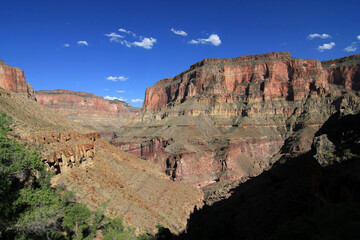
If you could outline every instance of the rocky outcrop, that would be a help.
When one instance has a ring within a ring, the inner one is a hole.
[[[35,99],[35,95],[33,89],[30,84],[26,83],[25,78],[24,71],[18,68],[12,67],[0,60],[0,86],[1,88],[27,96],[30,98]]]
[[[345,89],[359,91],[360,89],[360,54],[356,54],[351,56],[333,60],[325,61],[322,62],[322,65],[325,71],[328,76],[328,82],[344,87]]]
[[[54,132],[52,133],[48,133],[34,134],[26,139],[30,143],[43,145],[56,144],[57,146],[55,152],[53,147],[49,149],[50,153],[44,152],[42,161],[48,165],[49,170],[57,174],[65,171],[69,168],[78,167],[85,162],[88,164],[92,164],[92,161],[96,153],[95,142],[99,137],[99,133],[91,133],[83,134],[72,132]]]
[[[360,84],[359,71],[360,57],[356,55],[342,59],[327,61],[321,63],[317,60],[305,60],[292,57],[287,52],[246,56],[230,59],[207,59],[192,65],[189,69],[173,78],[168,78],[157,82],[154,86],[147,88],[142,112],[138,116],[135,123],[128,125],[117,133],[118,137],[111,142],[132,153],[146,142],[156,138],[173,139],[170,143],[155,149],[151,153],[136,151],[136,155],[158,164],[172,179],[202,187],[215,182],[237,179],[241,181],[250,177],[258,175],[282,154],[307,151],[311,148],[313,138],[315,133],[331,114],[341,109],[355,110],[359,108],[358,84]]]
[[[74,91],[58,89],[50,91],[41,90],[36,93],[38,102],[43,105],[50,108],[76,122],[81,125],[96,131],[105,132],[112,132],[120,126],[134,118],[134,117],[138,112],[138,108],[133,107],[125,102],[117,100],[107,100],[102,97],[95,96],[94,94],[82,92],[74,92]]]
[[[328,121],[324,124],[316,134],[316,136],[314,139],[312,148],[315,153],[314,157],[318,162],[321,166],[325,166],[334,165],[354,158],[360,156],[360,127],[358,123],[360,122],[360,108],[359,110],[350,113],[346,111],[339,112],[331,116]]]

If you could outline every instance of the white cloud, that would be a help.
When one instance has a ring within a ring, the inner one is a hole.
[[[131,45],[139,47],[142,47],[146,49],[152,49],[152,48],[154,44],[155,42],[156,44],[157,39],[150,37],[151,38],[144,37],[146,38],[143,38],[141,42],[138,42],[136,41],[132,43],[130,43]]]
[[[70,44],[65,43],[63,46],[66,48],[71,46],[70,45]]]
[[[181,30],[176,30],[173,28],[171,28],[170,31],[172,31],[174,34],[183,36],[187,36],[187,33],[185,31]]]
[[[129,31],[121,28],[117,30],[120,32],[121,32],[129,34],[133,36],[134,37],[136,37],[136,34],[131,31]]]
[[[335,43],[333,42],[329,43],[326,43],[322,45],[318,46],[318,51],[323,52],[324,50],[328,50],[332,49],[335,45]]]
[[[121,93],[125,93],[125,91],[123,90],[118,90],[115,92]]]
[[[349,52],[353,52],[357,50],[357,43],[356,42],[352,42],[352,44],[345,48],[344,51]]]
[[[106,88],[106,89],[103,90],[108,91],[110,90]]]
[[[109,100],[114,100],[127,101],[127,99],[124,99],[121,97],[118,98],[118,97],[105,96],[104,99]]]
[[[115,82],[120,81],[125,81],[129,78],[122,76],[117,76],[119,77],[114,76],[110,76],[106,78],[107,80]]]
[[[131,102],[135,103],[142,102],[144,101],[141,99],[131,99]]]
[[[202,38],[195,40],[194,39],[190,41],[189,40],[189,44],[207,44],[209,43],[215,46],[219,46],[221,43],[221,41],[218,35],[216,34],[212,34],[206,39]]]
[[[105,36],[110,37],[110,41],[119,43],[126,46],[126,47],[130,48],[133,46],[141,47],[145,49],[152,49],[153,45],[157,42],[157,39],[150,37],[143,37],[141,36],[137,37],[137,35],[131,31],[126,30],[126,29],[121,28],[117,31],[131,35],[135,38],[137,38],[141,41],[129,41],[125,39],[124,40],[125,36],[114,33],[113,32],[109,34],[105,34]]]
[[[120,40],[118,39],[123,38],[124,38],[124,36],[117,34],[113,32],[109,34],[106,34],[104,35],[110,38],[110,41],[119,42]]]
[[[87,41],[78,41],[77,44],[81,45],[88,46],[88,45]]]
[[[360,35],[359,36],[358,34],[357,39],[360,40]]]
[[[330,38],[332,37],[328,34],[325,33],[321,34],[315,33],[313,34],[309,34],[307,38],[310,40],[315,39],[313,38],[317,38],[326,39]]]

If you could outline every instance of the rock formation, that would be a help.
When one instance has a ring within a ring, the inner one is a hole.
[[[360,56],[358,54],[351,56],[333,60],[325,61],[322,62],[322,65],[327,75],[327,80],[331,83],[342,86],[346,89],[360,91],[360,67],[359,60]]]
[[[315,133],[331,114],[344,107],[350,111],[359,108],[359,98],[357,94],[360,82],[359,73],[360,55],[322,62],[315,60],[305,60],[292,57],[286,52],[247,56],[230,59],[207,59],[192,65],[190,69],[172,78],[165,79],[146,89],[144,104],[141,112],[134,123],[128,125],[118,132],[113,144],[150,161],[158,163],[161,169],[176,180],[202,187],[215,182],[234,179],[245,180],[249,177],[258,175],[282,154],[309,150]]]
[[[74,92],[74,91],[58,89],[50,91],[42,90],[36,92],[38,102],[43,105],[50,108],[83,126],[87,127],[96,131],[102,132],[105,138],[111,137],[113,133],[118,127],[131,120],[139,112],[138,108],[133,107],[125,102],[117,100],[110,101],[105,99],[102,97],[94,96],[94,94],[82,92]]]
[[[21,69],[9,66],[1,60],[0,61],[0,87],[6,90],[8,90],[20,94],[28,96],[30,98],[35,98],[35,95],[33,89],[30,84],[26,83],[25,78],[24,72]]]
[[[47,145],[55,143],[63,143],[63,146],[57,147],[55,152],[53,148],[49,149],[50,154],[43,151],[43,157],[42,161],[46,163],[49,167],[49,170],[57,174],[58,174],[67,170],[67,168],[78,167],[86,161],[87,163],[91,163],[96,153],[95,142],[99,137],[99,133],[92,133],[82,134],[74,132],[50,132],[38,134],[33,134],[26,139],[30,143],[43,145]]]

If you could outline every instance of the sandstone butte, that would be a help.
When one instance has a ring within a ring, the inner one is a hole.
[[[98,132],[92,132],[88,128],[82,127],[30,98],[17,88],[10,91],[3,89],[3,86],[9,86],[18,80],[8,77],[3,79],[10,81],[0,87],[0,112],[5,113],[13,118],[13,137],[29,147],[39,149],[48,168],[56,174],[52,179],[52,184],[54,188],[62,186],[75,192],[75,200],[86,204],[90,209],[94,210],[104,202],[108,202],[106,213],[111,216],[117,216],[122,217],[126,224],[136,227],[140,232],[145,231],[151,232],[156,231],[156,225],[160,224],[168,228],[174,233],[184,229],[190,213],[203,205],[203,193],[195,187],[177,183],[172,180],[158,169],[157,165],[140,159],[122,151],[101,139]],[[17,74],[7,76],[18,77]],[[22,71],[18,70],[21,77]],[[21,83],[26,87],[26,82]]]
[[[104,137],[109,137],[113,136],[113,132],[117,130],[117,128],[127,122],[131,121],[139,111],[139,108],[135,108],[123,101],[115,100],[107,100],[102,97],[95,96],[91,93],[80,92],[76,92],[68,90],[56,89],[58,90],[41,90],[36,92],[36,98],[39,103],[54,110],[55,111],[80,124],[96,131],[100,131],[103,138]]]
[[[237,180],[241,182],[259,174],[284,154],[309,151],[315,133],[334,111],[345,109],[350,112],[359,108],[360,72],[360,54],[338,59],[321,62],[317,60],[306,60],[293,57],[287,52],[276,52],[266,54],[245,56],[227,59],[206,59],[190,66],[188,70],[172,78],[167,78],[146,89],[145,99],[142,110],[133,123],[124,126],[110,143],[134,155],[158,164],[160,168],[174,180],[201,187],[217,182]]]
[[[1,60],[0,61],[0,86],[1,88],[27,96],[30,98],[34,98],[35,95],[33,89],[30,84],[27,84],[25,80],[25,75],[23,71],[21,69],[9,66]]]

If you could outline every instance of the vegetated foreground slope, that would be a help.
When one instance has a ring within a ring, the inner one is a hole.
[[[207,59],[192,65],[190,69],[174,77],[161,80],[151,87],[147,88],[142,112],[136,118],[134,123],[124,126],[116,138],[111,143],[132,154],[158,164],[173,180],[203,187],[216,182],[237,180],[241,182],[252,176],[256,176],[266,169],[283,154],[306,151],[310,149],[314,134],[332,113],[341,109],[355,110],[359,109],[360,71],[360,54],[321,63],[317,60],[305,60],[292,57],[286,52],[280,52],[226,59]]]
[[[202,206],[202,192],[193,187],[179,184],[172,181],[153,164],[142,160],[123,152],[100,139],[98,133],[92,133],[30,99],[12,92],[0,89],[0,112],[4,112],[14,118],[15,137],[29,146],[38,148],[41,152],[44,160],[57,175],[52,180],[54,187],[61,186],[74,191],[77,201],[84,203],[93,209],[99,206],[104,202],[108,202],[107,213],[114,216],[120,216],[129,224],[148,231],[154,230],[156,225],[160,224],[169,228],[175,232],[184,228],[188,216],[195,206]]]

